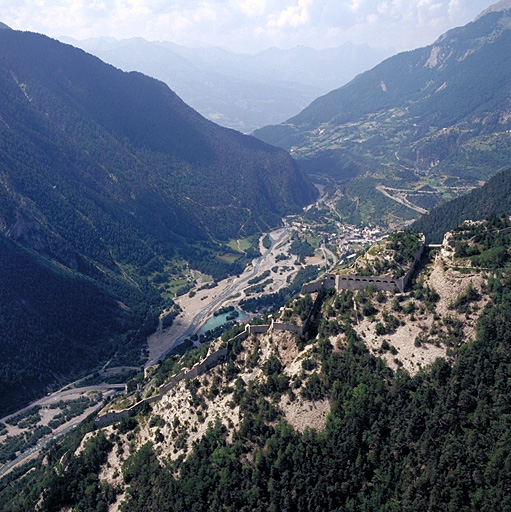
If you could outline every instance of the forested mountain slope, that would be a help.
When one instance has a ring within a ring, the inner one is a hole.
[[[112,276],[98,282],[74,272],[59,264],[49,261],[0,234],[0,416],[26,404],[26,400],[39,398],[50,384],[61,383],[84,370],[94,368],[100,361],[109,359],[117,352],[120,361],[132,361],[133,365],[140,361],[142,343],[148,332],[144,329],[139,330],[152,307],[163,306],[157,292],[146,285],[141,290]]]
[[[148,313],[161,299],[147,280],[154,272],[162,272],[174,257],[222,274],[237,269],[225,263],[215,266],[210,249],[222,241],[260,232],[278,224],[283,215],[298,211],[315,197],[315,190],[286,151],[271,147],[256,139],[215,125],[184,104],[166,85],[139,73],[125,73],[82,51],[37,34],[3,30],[0,34],[0,230],[9,260],[16,268],[0,286],[4,310],[13,323],[26,319],[28,335],[16,328],[3,331],[10,338],[0,362],[3,397],[10,396],[5,384],[17,382],[11,374],[35,373],[33,363],[46,370],[40,375],[39,393],[50,380],[86,367],[123,348],[128,341],[113,336],[132,328],[137,332]],[[73,336],[51,317],[56,306],[60,316],[74,318],[81,309],[79,289],[85,285],[92,310],[76,319]],[[33,302],[55,278],[71,299],[46,307],[41,303],[35,308]],[[53,361],[60,348],[82,344],[90,350],[87,359],[72,351],[68,369]],[[31,291],[22,286],[24,267],[31,277]],[[35,336],[31,319],[41,323],[41,333]],[[105,313],[98,316],[91,312],[106,303]],[[129,316],[119,327],[117,317]],[[90,332],[83,326],[98,323]],[[107,345],[97,351],[101,338]],[[19,297],[10,301],[11,291]]]
[[[439,258],[428,259],[413,288],[403,295],[372,290],[330,292],[319,298],[318,308],[303,336],[274,331],[231,342],[226,360],[203,375],[181,381],[159,401],[140,409],[137,415],[95,430],[91,423],[44,454],[45,465],[35,462],[0,481],[0,503],[7,512],[34,508],[36,502],[42,512],[71,508],[85,512],[96,510],[133,512],[169,510],[296,511],[392,511],[456,510],[507,511],[511,505],[508,489],[510,476],[509,358],[511,323],[509,275],[511,235],[501,232],[511,224],[507,217],[472,223],[451,233],[454,244],[447,243]],[[145,395],[183,368],[190,368],[205,357],[207,346],[166,361],[140,382]],[[302,295],[279,312],[292,323],[306,316],[315,298]],[[446,285],[438,291],[431,287],[433,277]],[[136,400],[135,382],[132,393],[122,403]],[[407,333],[411,327],[419,333],[415,339]],[[478,324],[467,336],[467,324]],[[499,252],[500,258],[487,257]]]
[[[131,223],[165,241],[170,236],[166,232],[194,237],[211,235],[223,239],[243,233],[248,233],[278,222],[281,215],[305,205],[314,195],[312,187],[286,153],[230,130],[223,129],[203,118],[187,106],[162,83],[137,73],[124,73],[79,50],[35,34],[6,31],[1,33],[3,52],[1,57],[3,101],[0,108],[5,174],[16,165],[24,167],[24,172],[10,173],[13,192],[39,194],[54,202],[70,197],[70,191],[58,189],[71,185],[76,188],[75,195],[88,195],[98,209],[108,209],[106,216],[117,218],[124,216],[132,218]],[[47,182],[45,187],[31,188],[25,175],[31,172]],[[105,195],[115,200],[116,206],[104,207]]]
[[[358,178],[347,186],[346,195],[352,202],[365,205],[363,209],[380,211],[383,203],[387,212],[406,220],[444,200],[480,184],[508,164],[511,147],[511,102],[508,84],[511,79],[511,11],[508,3],[500,3],[491,11],[465,26],[451,30],[429,46],[396,55],[357,77],[348,84],[316,100],[298,115],[280,125],[267,127],[254,132],[259,138],[290,150],[302,163],[310,173],[342,183]],[[408,215],[402,213],[403,204],[409,206]],[[380,220],[374,214],[369,220],[376,222]]]

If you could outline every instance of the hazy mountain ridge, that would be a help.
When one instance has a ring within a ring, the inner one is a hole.
[[[496,12],[511,9],[511,1],[509,0],[501,0],[487,9],[482,12],[476,19],[476,20],[481,17],[491,12]]]
[[[345,86],[317,99],[301,113],[290,119],[284,125],[291,133],[292,127],[317,127],[325,123],[337,125],[338,130],[343,123],[355,121],[360,117],[395,108],[405,108],[404,114],[411,119],[431,112],[425,121],[437,120],[442,128],[473,114],[485,107],[484,97],[491,92],[502,93],[501,83],[507,76],[507,54],[503,51],[507,46],[511,25],[509,12],[489,14],[464,27],[453,29],[442,36],[431,46],[399,54],[386,60],[371,70],[362,74]],[[463,87],[470,86],[469,93],[476,86],[484,85],[479,97],[471,98],[468,94],[458,99],[459,107],[452,112],[446,108],[444,115],[457,117],[440,117],[440,109],[450,103],[456,106],[453,98]],[[484,78],[490,66],[494,66],[493,83],[478,82]],[[496,105],[502,105],[501,96],[494,99]],[[263,137],[266,129],[257,131],[257,135]],[[475,74],[471,77],[466,77],[470,70]],[[272,130],[268,128],[268,136]]]
[[[221,125],[247,132],[273,122],[279,122],[301,110],[319,95],[350,80],[354,76],[375,64],[392,52],[359,45],[347,44],[341,47],[323,50],[302,47],[286,50],[271,48],[253,55],[238,54],[214,47],[198,48],[189,48],[168,42],[150,42],[140,38],[118,41],[108,38],[91,39],[80,41],[62,37],[62,40],[92,53],[106,61],[125,70],[137,70],[164,81],[185,101],[205,116]]]
[[[339,181],[349,180],[358,175],[367,175],[377,183],[397,189],[409,188],[412,193],[426,184],[445,196],[455,182],[457,187],[475,186],[507,165],[511,141],[511,107],[507,85],[510,79],[511,10],[505,9],[486,14],[464,27],[453,29],[441,37],[432,45],[389,58],[371,70],[360,75],[347,85],[316,100],[302,112],[281,125],[257,130],[255,135],[266,141],[289,149],[295,157],[299,158],[310,172]],[[351,199],[370,200],[369,196],[358,196],[352,190]],[[381,194],[372,191],[372,200]],[[459,190],[453,189],[452,194],[459,194]]]

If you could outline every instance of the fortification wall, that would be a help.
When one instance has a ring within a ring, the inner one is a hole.
[[[363,276],[355,274],[344,275],[328,274],[321,279],[314,282],[305,284],[302,288],[302,293],[310,293],[327,290],[333,288],[337,291],[342,290],[363,290],[372,285],[378,290],[404,292],[422,256],[425,245],[423,244],[419,249],[408,272],[404,277],[398,278],[393,278],[389,276]]]
[[[272,321],[270,325],[253,325],[247,324],[244,331],[227,342],[227,346],[209,355],[203,361],[187,371],[171,377],[168,383],[160,387],[157,395],[151,397],[140,401],[129,408],[119,411],[112,411],[98,417],[95,421],[96,427],[102,427],[106,425],[134,415],[143,406],[160,400],[167,393],[181,381],[188,378],[195,378],[202,375],[215,366],[227,356],[229,343],[239,340],[245,340],[251,334],[262,334],[267,333],[270,329],[274,329],[278,331],[288,331],[300,334],[303,334],[314,310],[318,305],[321,293],[316,299],[307,318],[302,326],[283,323],[279,323]],[[333,281],[330,278],[326,280],[329,284]]]
[[[228,351],[227,346],[208,356],[202,363],[196,365],[186,372],[182,372],[177,375],[172,377],[168,383],[160,387],[157,395],[142,400],[129,408],[119,411],[113,411],[100,416],[95,421],[96,426],[100,427],[113,422],[135,415],[138,410],[146,404],[150,404],[160,400],[167,392],[184,379],[189,378],[195,378],[202,375],[214,366],[226,356]]]
[[[331,289],[336,287],[336,274],[326,274],[323,278],[313,282],[306,284],[302,286],[302,294],[317,292],[321,290]]]
[[[126,409],[121,411],[115,412],[110,412],[102,415],[97,418],[95,422],[96,427],[100,428],[108,424],[116,422],[128,417],[133,414],[130,409]]]
[[[118,411],[112,411],[100,416],[95,420],[95,424],[97,427],[101,427],[107,424],[112,423],[131,416],[134,416],[137,412],[140,409],[146,404],[150,404],[160,400],[162,396],[159,394],[154,396],[144,399],[138,402],[129,408]]]
[[[423,244],[420,248],[408,273],[404,276],[403,281],[403,289],[400,291],[404,291],[408,285],[409,281],[416,269],[417,265],[419,262],[423,254],[425,246],[425,244]]]
[[[267,333],[271,326],[272,325],[248,325],[248,330],[249,334],[262,334]]]
[[[275,322],[274,324],[273,322],[273,329],[277,331],[285,331],[292,332],[300,334],[303,334],[303,326],[295,325],[294,324],[280,323]]]
[[[248,338],[249,334],[249,333],[247,329],[244,329],[246,330],[237,335],[229,341],[229,343],[237,341],[243,341]]]
[[[201,363],[194,366],[190,371],[185,374],[183,378],[195,378],[202,375],[215,366],[227,355],[227,346],[211,354]]]
[[[385,276],[363,276],[352,274],[354,275],[336,275],[336,290],[363,290],[373,285],[376,289],[384,291],[403,291],[403,279],[396,279]]]

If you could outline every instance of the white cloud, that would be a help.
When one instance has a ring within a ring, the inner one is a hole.
[[[184,44],[200,41],[240,50],[253,51],[272,45],[288,47],[300,44],[318,47],[335,46],[347,41],[370,44],[374,46],[394,46],[398,49],[408,49],[433,42],[440,34],[453,27],[468,23],[480,12],[492,4],[492,0],[0,0],[0,20],[17,29],[38,31],[53,36],[67,35],[78,38],[105,36],[124,38],[139,36],[154,40],[170,40]]]
[[[193,13],[192,18],[194,22],[200,24],[206,22],[213,22],[217,19],[217,14],[215,10],[208,6],[201,6]]]
[[[289,6],[284,9],[275,17],[271,17],[268,22],[268,27],[296,27],[307,24],[309,21],[309,8],[312,4],[312,0],[298,0],[298,4],[296,5]]]
[[[349,6],[352,11],[357,11],[360,9],[363,2],[363,0],[351,0],[350,4]]]
[[[245,16],[250,17],[262,16],[266,10],[266,4],[265,0],[245,0],[239,1],[235,0],[231,0],[230,3],[231,7],[235,9],[239,9]]]

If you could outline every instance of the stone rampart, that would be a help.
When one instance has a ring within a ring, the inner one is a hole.
[[[271,326],[271,324],[269,325],[248,325],[248,333],[251,334],[262,334],[267,333]]]
[[[181,380],[188,378],[195,378],[202,375],[215,366],[227,355],[227,347],[225,347],[211,354],[201,363],[196,365],[188,372],[184,376]]]
[[[336,284],[335,286],[336,290],[363,290],[373,285],[376,289],[386,291],[404,291],[404,285],[403,278],[397,279],[386,276],[363,276],[352,274],[354,275],[336,275]]]
[[[189,371],[181,373],[172,377],[168,383],[160,387],[157,395],[141,400],[129,408],[118,411],[112,411],[98,417],[95,422],[96,426],[101,427],[105,425],[134,415],[146,404],[150,404],[160,400],[167,392],[184,379],[189,378],[195,378],[205,373],[214,366],[226,356],[228,351],[227,346],[207,356],[205,360],[191,368]]]
[[[160,395],[164,395],[165,394],[177,384],[186,377],[185,373],[181,372],[181,373],[172,377],[171,378],[168,383],[163,386],[160,387]]]
[[[354,274],[340,275],[342,274],[326,274],[323,278],[313,282],[305,284],[302,288],[302,293],[311,293],[322,290],[335,289],[336,291],[345,290],[363,290],[373,285],[377,290],[388,291],[404,292],[422,256],[424,249],[424,244],[419,249],[407,274],[400,278],[393,278],[390,276],[365,276]]]
[[[300,334],[303,334],[303,326],[295,325],[294,324],[282,323],[274,322],[273,325],[273,330],[278,331],[285,331],[292,332]]]
[[[410,269],[406,275],[402,278],[403,280],[403,289],[400,291],[404,291],[408,285],[408,283],[413,274],[416,270],[416,268],[423,254],[425,246],[425,244],[423,244],[419,249],[411,266]]]
[[[304,333],[311,315],[318,303],[319,294],[303,326],[283,323],[279,323],[272,321],[270,325],[253,325],[247,324],[244,331],[240,333],[227,342],[227,346],[207,356],[202,362],[197,364],[189,370],[178,374],[170,378],[169,382],[159,388],[158,394],[140,401],[128,408],[118,411],[112,411],[99,416],[95,421],[96,427],[102,427],[106,425],[134,415],[146,404],[154,403],[159,400],[181,381],[188,378],[195,378],[204,374],[221,361],[227,356],[229,344],[235,341],[247,339],[250,334],[262,334],[266,333],[272,329],[279,331],[288,331],[300,334]]]
[[[336,287],[335,274],[327,274],[320,280],[305,284],[302,287],[302,294],[317,292],[321,290],[331,289]]]
[[[135,415],[144,405],[153,403],[161,399],[160,393],[156,395],[142,400],[138,402],[129,408],[118,411],[112,411],[100,416],[95,420],[95,424],[97,427],[101,427],[111,423],[119,421],[122,419]]]
[[[248,338],[249,334],[248,330],[246,327],[245,330],[237,335],[230,340],[229,339],[229,343],[231,343],[237,341],[243,341]]]
[[[95,421],[96,427],[100,428],[108,424],[116,422],[128,417],[132,415],[131,408],[129,409],[125,409],[120,411],[110,412],[104,414],[99,416]]]

